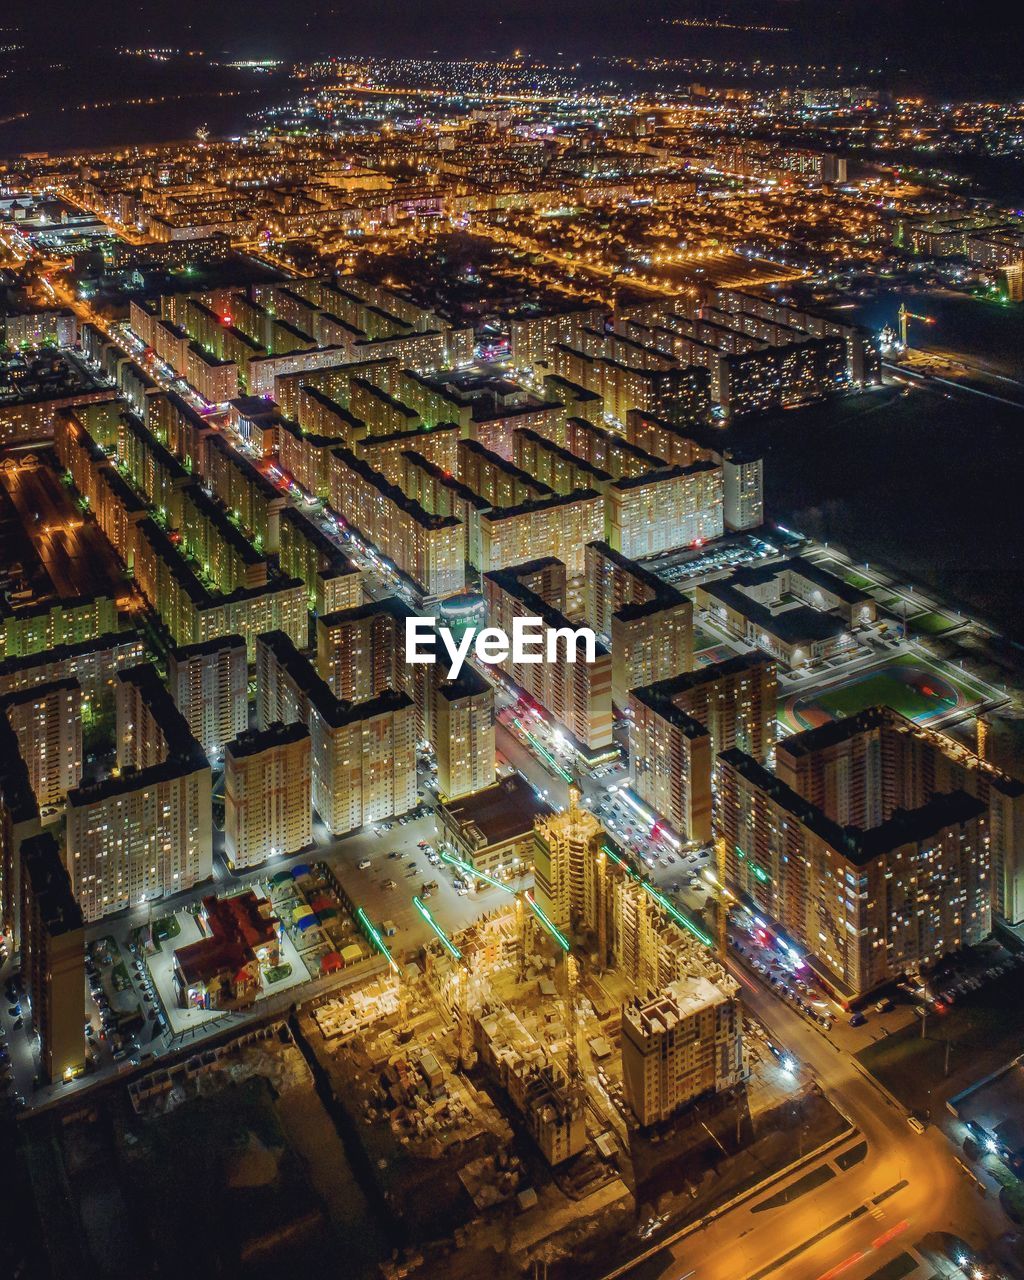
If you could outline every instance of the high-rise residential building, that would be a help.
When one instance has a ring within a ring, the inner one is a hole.
[[[760,527],[764,520],[763,483],[763,460],[760,455],[740,449],[730,449],[723,454],[723,506],[725,526],[730,530],[739,531]]]
[[[67,796],[66,821],[67,863],[74,891],[88,922],[136,904],[196,886],[212,875],[211,771],[208,759],[150,663],[120,671],[116,689],[118,775],[74,789]]]
[[[47,1082],[73,1078],[85,1072],[84,1000],[84,971],[85,945],[82,912],[72,890],[70,879],[56,841],[48,832],[24,841],[21,851],[21,968],[31,1012],[32,1028],[38,1036],[41,1074]]]
[[[682,593],[611,548],[607,543],[589,543],[586,550],[585,609],[587,623],[611,641],[612,665],[612,700],[623,711],[628,707],[629,690],[673,677],[692,668],[693,638],[693,606]]]
[[[537,903],[559,929],[586,931],[592,929],[597,918],[599,893],[598,866],[601,846],[605,839],[604,829],[596,816],[580,806],[581,792],[575,785],[570,785],[568,809],[536,821],[534,854],[535,894]]]
[[[114,676],[119,669],[143,662],[145,653],[141,635],[134,630],[102,636],[70,645],[61,645],[53,648],[0,661],[0,695],[37,685],[70,678],[77,679],[83,690],[83,703],[89,703],[92,713],[107,699],[112,706]]]
[[[489,787],[495,781],[495,719],[493,686],[473,668],[466,665],[455,680],[428,678],[428,699],[427,736],[436,754],[438,792],[445,799],[454,799]],[[427,669],[432,673],[443,672],[443,667],[435,666]]]
[[[657,686],[631,691],[629,710],[629,744],[630,768],[636,794],[685,840],[704,843],[711,839],[712,801],[711,775],[713,755],[710,736],[706,728],[691,716],[673,705],[671,699],[663,699],[651,693]]]
[[[41,809],[61,803],[67,792],[78,785],[82,775],[83,750],[82,743],[82,690],[76,678],[67,678],[23,689],[0,698],[0,713],[6,717],[17,738],[20,753],[26,765],[32,789]]]
[[[340,700],[359,702],[372,698],[389,688],[403,691],[414,701],[418,718],[418,732],[425,737],[427,666],[406,662],[405,621],[413,612],[399,597],[393,596],[325,614],[316,619],[316,670]]]
[[[953,739],[919,726],[891,708],[878,706],[784,739],[777,748],[776,769],[778,778],[836,822],[870,828],[884,821],[897,809],[915,810],[934,794],[962,789],[988,806],[993,912],[1014,924],[1024,918],[1024,783],[989,764]]]
[[[678,978],[653,997],[625,1004],[622,1013],[621,1038],[624,1095],[641,1127],[665,1120],[700,1097],[737,1087],[745,1077],[741,1011],[738,999],[702,976]]]
[[[265,729],[275,721],[305,723],[311,740],[313,806],[329,831],[337,835],[407,811],[416,805],[416,764],[417,720],[415,704],[407,694],[387,687],[374,697],[358,702],[339,700],[306,658],[300,655],[285,632],[267,632],[257,639],[257,699],[259,728]]]
[[[340,446],[331,453],[331,504],[335,510],[346,512],[346,518],[406,576],[414,592],[420,600],[445,596],[461,590],[465,581],[465,534],[459,521],[453,516],[433,515],[403,493],[382,474],[346,448]]]
[[[993,926],[988,807],[962,790],[935,792],[914,808],[864,801],[865,824],[841,824],[738,748],[722,752],[716,764],[715,832],[725,843],[726,878],[730,888],[759,913],[776,922],[808,952],[807,959],[825,986],[840,1000],[854,999],[907,972],[915,972],[951,953],[985,940]],[[877,775],[863,779],[869,792],[876,797],[883,780]]]
[[[239,635],[225,635],[194,644],[173,648],[168,657],[168,685],[175,704],[184,717],[193,735],[211,758],[220,757],[227,743],[245,731],[248,724],[248,670],[245,639]]]
[[[269,860],[299,852],[312,844],[312,816],[310,734],[305,725],[297,722],[286,725],[278,722],[263,730],[248,731],[228,743],[225,749],[225,852],[232,869],[254,867]]]
[[[777,728],[777,673],[775,663],[763,653],[748,652],[687,672],[637,693],[649,700],[669,700],[675,707],[691,716],[709,731],[713,754],[737,746],[764,764],[768,762],[775,744]]]
[[[737,745],[765,763],[775,742],[777,683],[775,664],[764,655],[750,652],[630,691],[628,702],[630,766],[637,794],[683,838],[703,842],[710,840],[712,831],[712,769],[716,753]]]
[[[40,833],[41,825],[40,807],[34,793],[26,764],[22,757],[17,736],[4,715],[0,715],[0,906],[3,928],[18,934],[18,917],[20,906],[21,847],[26,840]]]
[[[561,636],[559,660],[521,663],[512,662],[512,653],[498,665],[572,735],[582,751],[595,755],[612,745],[612,710],[611,699],[612,655],[602,644],[596,643],[594,661],[588,663],[583,652],[576,652],[576,661],[566,661],[565,644],[572,644],[576,629],[564,614],[550,606],[525,584],[544,562],[531,561],[511,568],[484,574],[483,591],[487,604],[490,624],[511,636],[516,618],[540,619],[540,652],[546,653],[549,640]]]

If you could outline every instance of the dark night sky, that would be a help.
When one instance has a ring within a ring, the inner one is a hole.
[[[969,79],[976,86],[1024,93],[1021,49],[1024,26],[1023,6],[964,0],[678,0],[316,0],[291,5],[278,0],[50,0],[16,0],[0,8],[0,27],[8,14],[22,23],[31,45],[108,48],[119,41],[223,47],[238,55],[283,56],[340,53],[489,55],[520,47],[532,55],[610,53],[761,56],[767,60],[823,60],[850,64],[888,54],[894,71],[904,66],[935,92],[953,91]],[[792,26],[791,34],[710,32],[664,24],[663,17],[721,16],[734,21],[758,21]]]

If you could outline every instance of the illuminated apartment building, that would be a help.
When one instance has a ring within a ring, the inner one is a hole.
[[[515,618],[540,618],[542,653],[546,654],[549,643],[558,640],[560,647],[558,660],[514,664],[511,654],[499,665],[514,682],[545,708],[549,715],[567,729],[583,752],[597,754],[612,745],[612,655],[602,644],[596,643],[594,662],[587,662],[581,645],[574,661],[565,661],[566,646],[571,644],[576,629],[565,615],[550,605],[526,585],[523,579],[543,565],[544,561],[531,561],[512,568],[483,575],[483,593],[487,602],[490,625],[500,628],[511,636]]]
[[[629,698],[629,747],[631,775],[637,795],[675,831],[686,840],[704,843],[710,840],[712,799],[711,782],[712,752],[710,735],[702,724],[673,705],[671,699],[657,696],[658,685],[631,691]]]
[[[738,745],[761,761],[767,761],[775,740],[777,684],[775,664],[761,654],[744,654],[631,691],[629,698],[630,765],[637,794],[685,838],[705,842],[711,838],[712,767],[716,754]]]
[[[760,455],[736,449],[726,451],[723,456],[723,510],[725,526],[730,530],[739,531],[760,527],[764,521],[763,482],[763,460]]]
[[[462,590],[465,580],[465,536],[461,525],[456,518],[432,515],[349,450],[339,447],[332,454],[331,487],[331,505],[406,576],[421,599],[442,597]]]
[[[19,657],[34,654],[63,645],[74,645],[106,635],[116,630],[118,619],[117,601],[105,596],[60,600],[12,607],[6,598],[0,600],[0,658]]]
[[[357,702],[339,700],[306,658],[300,655],[289,638],[282,632],[270,632],[260,636],[257,643],[257,700],[259,728],[266,729],[274,721],[305,723],[311,739],[313,806],[330,832],[336,836],[407,811],[416,805],[416,762],[417,720],[415,704],[405,693],[388,688],[371,698]]]
[[[66,814],[67,863],[74,891],[88,922],[139,903],[193,887],[212,875],[211,770],[206,756],[150,663],[119,672],[116,691],[118,775],[68,792]]]
[[[341,552],[334,541],[296,507],[286,507],[281,514],[278,565],[282,574],[305,583],[309,610],[319,615],[358,605],[362,599],[362,575],[357,565]]]
[[[624,1096],[640,1125],[645,1127],[665,1120],[698,1098],[732,1089],[743,1081],[745,1072],[740,1001],[704,977],[684,977],[668,985],[654,997],[626,1004],[622,1009],[621,1040]]]
[[[0,697],[0,715],[5,716],[17,739],[20,754],[25,763],[32,790],[41,808],[58,805],[72,788],[77,787],[81,779],[83,763],[82,728],[82,688],[73,677],[20,690]]]
[[[727,880],[731,889],[755,910],[779,924],[807,953],[808,963],[839,1000],[855,999],[907,972],[916,972],[963,948],[981,943],[993,929],[988,809],[983,802],[961,790],[937,792],[913,809],[884,804],[877,824],[840,824],[742,751],[735,749],[720,754],[716,767],[715,833],[725,842]],[[868,782],[875,796],[881,781],[877,776]]]
[[[588,542],[603,540],[605,532],[604,498],[596,491],[584,489],[565,496],[532,499],[510,507],[497,507],[480,515],[480,564],[476,567],[483,573],[504,569],[544,556],[552,556],[564,562],[569,577],[581,577],[584,571],[584,548]]]
[[[82,712],[83,726],[113,707],[115,677],[119,670],[144,661],[144,648],[139,632],[127,631],[71,645],[63,645],[33,654],[0,661],[0,696],[65,679],[76,679],[82,688]]]
[[[220,756],[226,743],[243,733],[248,724],[248,669],[245,640],[239,635],[225,635],[205,642],[172,649],[168,657],[168,684],[172,698],[207,755],[213,758]]]
[[[667,468],[638,477],[622,477],[608,486],[605,494],[608,517],[608,541],[627,556],[643,558],[678,548],[701,544],[721,537],[723,532],[722,468],[710,462],[698,462],[687,468]]]
[[[275,722],[265,730],[246,732],[227,744],[225,751],[225,854],[233,870],[260,865],[270,859],[297,853],[312,844],[312,814],[310,736],[306,726],[297,722],[287,725]]]
[[[673,358],[653,350],[615,341],[611,336],[598,338],[593,330],[592,336],[578,341],[579,345],[557,344],[554,349],[553,368],[556,375],[602,397],[607,415],[622,424],[631,410],[657,414],[676,413],[692,422],[705,419],[710,404],[709,395],[710,378],[706,370],[697,366],[685,367]]]
[[[871,828],[897,809],[915,810],[935,794],[961,789],[988,806],[993,912],[1016,924],[1024,915],[1024,783],[983,761],[951,737],[925,729],[889,707],[878,706],[784,739],[776,750],[776,772],[780,780],[824,812],[833,822]]]
[[[612,700],[623,712],[628,707],[629,690],[670,678],[691,669],[693,645],[692,606],[683,594],[611,548],[607,543],[599,542],[586,545],[585,615],[588,625],[610,640],[613,663]]]
[[[46,832],[24,842],[22,846],[20,933],[21,969],[33,1030],[38,1037],[39,1059],[42,1078],[47,1083],[73,1079],[85,1071],[85,1044],[84,1027],[85,944],[82,913],[73,891],[57,842]]]
[[[594,327],[603,322],[603,313],[600,308],[582,309],[539,311],[527,309],[509,316],[510,356],[514,368],[526,372],[530,372],[535,364],[549,360],[555,345],[561,343],[572,344],[584,327]]]
[[[393,596],[325,614],[316,619],[316,670],[338,699],[354,702],[366,701],[390,688],[405,692],[415,703],[419,736],[425,736],[427,666],[406,662],[405,624],[412,611],[399,597]]]
[[[21,848],[25,841],[39,834],[41,829],[40,807],[33,791],[26,764],[21,755],[18,739],[5,716],[0,715],[0,910],[4,929],[18,935],[18,915],[20,904],[19,884],[21,869]]]
[[[443,673],[443,666],[427,667],[427,718],[426,735],[434,749],[437,765],[437,789],[442,798],[452,800],[493,785],[495,778],[495,719],[493,686],[472,667],[465,665],[456,680],[442,680],[435,673]]]

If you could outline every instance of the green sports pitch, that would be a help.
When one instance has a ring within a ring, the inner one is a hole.
[[[873,705],[888,705],[914,721],[926,725],[955,712],[963,712],[981,704],[991,696],[985,689],[960,673],[956,674],[913,655],[905,655],[881,666],[872,668],[850,678],[811,692],[790,695],[780,700],[779,720],[789,731],[798,731],[847,717]]]

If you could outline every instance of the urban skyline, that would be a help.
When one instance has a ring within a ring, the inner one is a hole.
[[[1018,475],[1024,460],[1024,92],[1011,33],[942,4],[648,3],[635,10],[528,2],[485,13],[460,4],[166,11],[14,15],[0,34],[0,928],[0,1122],[11,1151],[11,1228],[0,1243],[0,1273],[41,1279],[138,1274],[513,1277],[550,1280],[1010,1280],[1024,1275],[1024,1009],[1024,680]]]

